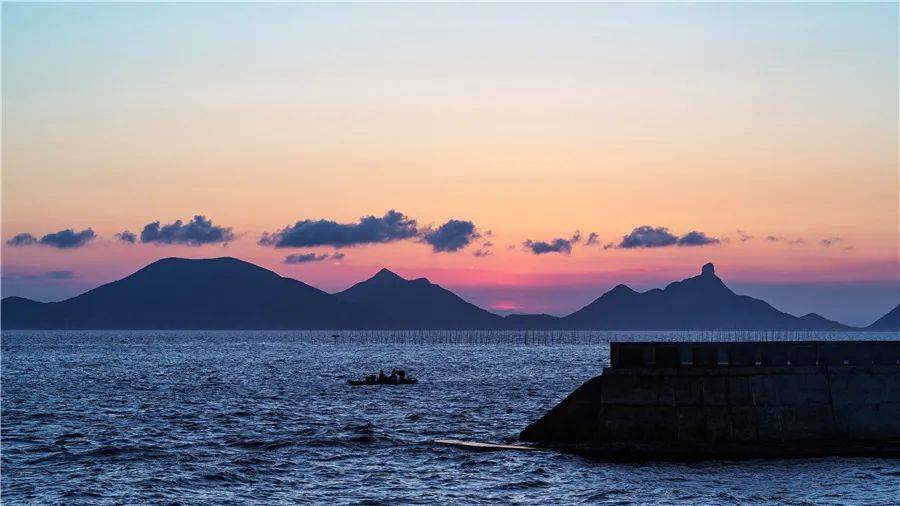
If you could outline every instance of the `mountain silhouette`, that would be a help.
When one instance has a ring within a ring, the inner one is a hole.
[[[865,330],[880,331],[900,331],[900,304],[899,304],[893,308],[893,309],[870,325]]]
[[[639,292],[620,284],[583,308],[563,318],[544,314],[496,315],[423,278],[407,280],[386,269],[340,293],[332,294],[235,258],[196,259],[167,258],[152,263],[129,276],[60,302],[42,303],[19,297],[3,298],[1,328],[42,329],[494,329],[694,330],[707,329],[789,330],[847,330],[851,328],[812,313],[799,318],[780,311],[761,300],[735,294],[718,277],[712,264],[704,265],[700,275],[669,284],[666,288]],[[870,326],[869,330],[897,330],[900,306]]]
[[[403,278],[387,269],[382,269],[372,277],[336,294],[337,298],[367,308],[381,319],[375,327],[380,328],[461,329],[491,329],[500,327],[503,321],[501,317],[467,302],[452,292],[432,283],[424,278],[409,280]]]
[[[702,267],[700,275],[672,283],[664,288],[638,292],[624,285],[619,285],[583,308],[561,319],[562,328],[592,329],[664,330],[673,329],[697,330],[702,329],[735,329],[758,330],[770,329],[845,330],[850,328],[812,313],[801,318],[779,311],[764,301],[746,296],[738,295],[728,288],[716,274],[713,264],[708,263]]]
[[[331,328],[351,317],[365,312],[297,280],[282,277],[273,272],[250,263],[232,258],[200,259],[165,258],[155,262],[125,278],[99,287],[62,302],[44,304],[19,298],[3,299],[2,312],[3,328],[180,329]]]

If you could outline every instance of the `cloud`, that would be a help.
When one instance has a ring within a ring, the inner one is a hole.
[[[786,240],[789,245],[793,246],[802,245],[806,244],[806,239],[800,238],[789,240],[781,236],[768,235],[764,238],[768,242],[776,243],[777,242],[782,242]]]
[[[778,242],[782,242],[786,240],[790,246],[795,246],[802,245],[806,244],[806,239],[800,238],[789,240],[781,236],[769,235],[765,237],[765,241],[774,243]]]
[[[54,270],[36,274],[5,274],[2,276],[4,280],[39,281],[54,281],[75,279],[76,277],[74,272],[70,270]]]
[[[18,275],[4,276],[4,278],[9,279],[30,280],[28,281],[65,280],[77,278],[72,270],[55,270],[37,274],[30,274]]]
[[[115,235],[118,241],[133,244],[136,242],[137,238],[136,234],[126,230],[116,234]]]
[[[29,233],[21,233],[16,235],[6,242],[12,246],[24,246],[37,244],[49,246],[61,249],[71,249],[83,246],[98,236],[89,228],[76,233],[73,229],[67,229],[45,235],[39,239]]]
[[[316,255],[318,254],[311,252],[310,253],[292,254],[287,255],[284,259],[284,263],[289,264],[296,264],[314,262],[322,261],[329,258],[329,254],[325,253]]]
[[[482,243],[480,247],[473,252],[473,255],[477,257],[484,257],[492,255],[492,249],[494,245],[493,241],[487,240]],[[513,248],[515,247],[513,244]]]
[[[277,248],[331,246],[338,248],[375,243],[384,243],[416,237],[419,233],[416,221],[395,210],[391,210],[381,217],[369,216],[363,217],[356,223],[339,223],[329,220],[303,220],[274,233],[264,233],[258,244]]]
[[[197,215],[185,225],[180,219],[173,223],[161,226],[159,221],[147,224],[141,232],[140,239],[142,243],[171,244],[183,244],[193,246],[198,246],[206,244],[222,243],[230,241],[235,237],[231,228],[217,226],[202,215]]]
[[[738,229],[737,232],[739,239],[742,243],[750,240],[754,237],[750,235],[745,232],[745,231]]]
[[[6,242],[7,245],[14,246],[23,246],[37,244],[38,240],[36,237],[29,233],[19,233],[14,236]]]
[[[678,242],[678,238],[674,235],[665,227],[653,227],[644,225],[633,229],[631,233],[625,235],[619,245],[620,248],[650,248],[671,246]]]
[[[587,240],[586,241],[585,246],[591,246],[597,244],[598,244],[599,238],[598,234],[594,232],[591,232],[588,236]]]
[[[614,248],[615,248],[615,244],[611,242],[610,242],[603,245],[603,250],[608,250]]]
[[[60,280],[71,279],[75,278],[74,272],[70,270],[56,270],[54,271],[49,271],[44,274],[44,279]]]
[[[723,241],[718,238],[707,236],[704,232],[696,231],[691,231],[679,237],[672,233],[665,227],[653,227],[645,225],[633,229],[632,232],[624,236],[618,247],[627,249],[638,248],[653,248],[674,246],[687,247],[718,244]]]
[[[260,245],[278,248],[330,246],[337,248],[350,247],[360,245],[386,243],[403,240],[415,240],[431,245],[433,252],[455,252],[466,247],[482,235],[477,231],[474,223],[470,221],[452,219],[436,228],[430,226],[419,229],[417,221],[396,210],[390,210],[381,217],[371,216],[361,217],[358,222],[344,223],[324,219],[299,221],[273,233],[264,233],[258,242]],[[488,237],[491,232],[484,232]]]
[[[67,229],[54,233],[46,234],[40,239],[40,243],[46,245],[62,249],[68,249],[82,247],[97,236],[92,229],[89,228],[78,232],[71,229]]]
[[[285,257],[283,263],[288,264],[297,264],[323,261],[329,258],[336,260],[341,260],[345,258],[345,253],[337,252],[317,254],[314,251],[309,253],[290,254]]]
[[[830,238],[826,238],[821,240],[820,243],[823,247],[830,247],[836,243],[841,241],[841,237],[832,237]]]
[[[679,238],[677,242],[677,246],[699,246],[717,244],[721,243],[721,240],[717,238],[707,236],[705,233],[697,231],[691,231]]]
[[[436,229],[429,228],[422,231],[422,241],[431,245],[434,252],[454,252],[466,247],[475,239],[481,236],[476,232],[474,222],[451,219]]]
[[[537,241],[527,240],[523,242],[523,246],[528,250],[537,255],[551,253],[557,253],[570,254],[573,246],[579,242],[581,237],[577,230],[570,239],[556,238],[549,242],[543,241]]]

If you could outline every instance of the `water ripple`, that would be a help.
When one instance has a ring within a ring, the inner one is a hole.
[[[491,344],[427,344],[428,338],[412,340],[420,344],[338,344],[297,332],[4,332],[2,342],[2,494],[4,503],[343,503],[370,504],[497,503],[672,504],[697,503],[894,504],[900,502],[900,462],[875,459],[828,459],[642,464],[604,463],[552,452],[476,453],[430,444],[437,437],[513,443],[519,430],[600,369],[607,359],[602,332],[579,344],[533,345]],[[344,383],[348,376],[401,366],[420,378],[419,385],[391,387],[350,387]]]

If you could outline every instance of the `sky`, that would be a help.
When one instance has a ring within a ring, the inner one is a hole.
[[[236,256],[329,291],[341,290],[387,267],[408,278],[425,277],[494,312],[572,312],[620,282],[643,290],[696,274],[707,260],[731,287],[796,315],[814,311],[849,324],[868,324],[900,302],[898,247],[898,61],[898,4],[879,4],[75,4],[2,4],[2,294],[57,301],[122,277],[158,258]]]

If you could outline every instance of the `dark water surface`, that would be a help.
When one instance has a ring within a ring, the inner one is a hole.
[[[242,503],[246,502],[427,503],[735,503],[900,504],[900,461],[875,459],[762,460],[734,462],[615,464],[550,452],[476,453],[429,444],[436,437],[498,442],[513,441],[518,431],[591,376],[597,375],[608,357],[602,335],[595,344],[487,345],[331,343],[312,332],[3,332],[2,341],[2,503],[104,503]],[[418,386],[350,387],[344,383],[350,375],[400,365],[420,379]]]

